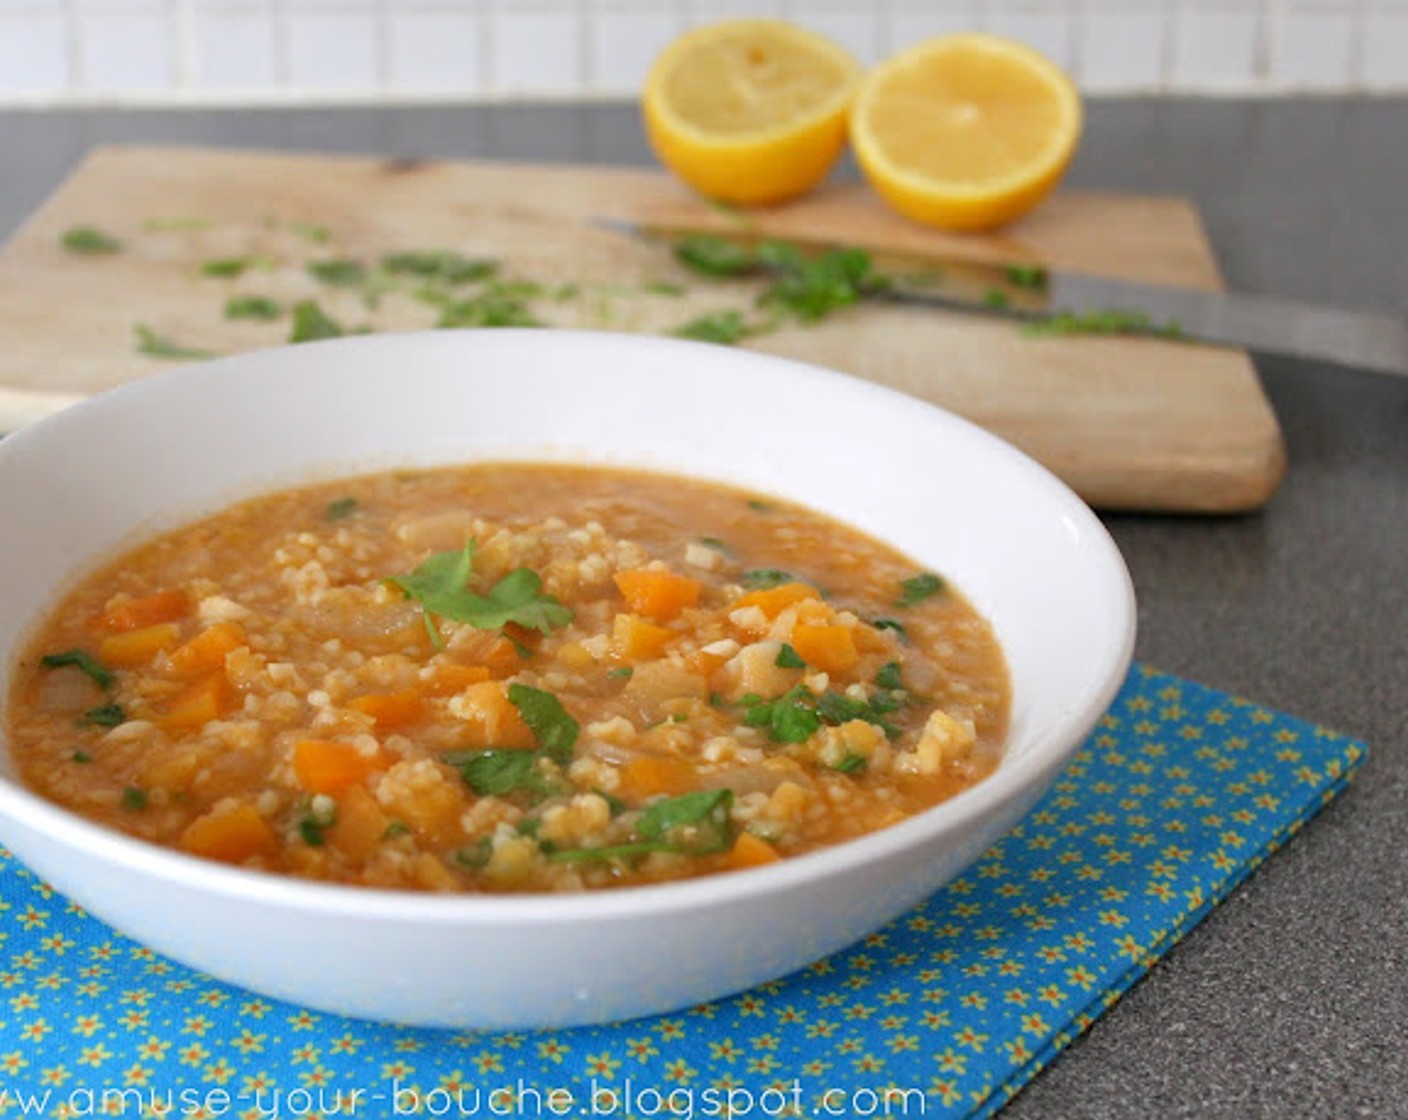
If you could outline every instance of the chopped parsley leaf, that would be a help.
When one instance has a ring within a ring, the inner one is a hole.
[[[781,668],[805,668],[807,664],[804,660],[790,644],[784,642],[775,659],[775,666]]]
[[[306,266],[307,273],[321,283],[331,287],[347,288],[360,286],[367,278],[367,268],[359,261],[342,258],[309,262]]]
[[[675,246],[675,255],[678,261],[697,272],[714,277],[731,277],[745,275],[757,270],[759,263],[755,253],[744,245],[724,237],[708,234],[701,234],[682,237]]]
[[[541,765],[544,754],[533,750],[489,748],[446,752],[442,757],[445,762],[459,771],[466,784],[480,796],[503,796],[519,791],[526,791],[538,797],[549,796],[558,791],[558,784]]]
[[[117,680],[114,673],[89,653],[78,647],[57,653],[44,655],[41,659],[41,665],[47,668],[56,668],[70,666],[75,667],[88,676],[100,687],[106,690],[111,689]]]
[[[549,692],[515,682],[508,687],[508,697],[532,732],[544,754],[563,767],[571,761],[572,753],[579,731],[578,721],[568,713],[557,697]]]
[[[146,808],[149,803],[149,797],[146,791],[137,786],[129,786],[124,788],[121,794],[120,803],[123,808],[134,811],[139,811]]]
[[[495,261],[467,257],[452,251],[411,251],[384,255],[380,262],[381,268],[391,275],[406,276],[453,285],[458,285],[490,278],[497,273],[499,266]]]
[[[134,328],[137,338],[136,351],[148,357],[171,360],[198,360],[216,356],[210,351],[181,345],[166,337],[159,334],[147,325],[137,323]]]
[[[201,265],[201,274],[208,277],[219,278],[235,278],[240,276],[247,270],[251,263],[250,259],[245,257],[231,257],[208,260]]]
[[[903,640],[907,640],[907,633],[904,625],[895,619],[886,618],[874,619],[871,625],[878,630],[889,630],[894,632]]]
[[[759,568],[744,572],[740,579],[741,584],[747,591],[771,589],[794,581],[794,576],[790,573],[781,569]]]
[[[915,576],[900,581],[901,592],[894,605],[900,607],[910,607],[943,591],[945,586],[942,578],[931,573],[921,573]]]
[[[692,320],[675,329],[672,333],[678,337],[724,345],[734,345],[750,335],[759,332],[744,317],[743,313],[736,309],[727,309],[702,316]]]
[[[112,255],[122,251],[123,245],[120,240],[94,227],[88,226],[78,226],[69,229],[61,236],[61,245],[68,252],[83,255]]]
[[[878,672],[875,678],[876,686],[887,689],[900,689],[904,687],[901,680],[901,667],[898,661],[889,661]]]
[[[1004,271],[1009,282],[1014,286],[1022,289],[1034,291],[1042,291],[1046,289],[1049,281],[1048,271],[1040,265],[1026,264],[1008,264]]]
[[[244,319],[266,321],[278,318],[281,313],[281,307],[275,300],[260,296],[236,296],[227,300],[224,309],[224,316],[229,319]]]
[[[479,629],[501,629],[510,622],[546,633],[571,621],[574,613],[552,596],[543,594],[540,576],[529,569],[521,568],[509,572],[484,595],[469,591],[468,584],[473,572],[473,557],[478,543],[472,537],[462,549],[434,554],[409,574],[388,577],[407,597],[421,603],[432,639],[440,639],[432,620],[432,615],[466,623]]]
[[[539,327],[544,324],[530,310],[522,295],[507,286],[501,286],[471,298],[450,302],[445,305],[436,326],[442,329],[493,327]]]
[[[324,509],[324,516],[326,520],[331,521],[343,520],[353,515],[359,508],[359,501],[353,496],[343,496],[328,502]]]
[[[543,846],[547,859],[555,861],[577,861],[622,859],[663,851],[702,856],[724,851],[731,847],[735,837],[735,829],[731,815],[733,792],[727,789],[694,791],[654,802],[640,813],[633,830],[637,839],[621,844],[590,848],[557,849]]]
[[[120,704],[114,702],[92,708],[83,713],[79,720],[80,727],[89,725],[109,728],[116,727],[127,721],[127,716]]]
[[[292,324],[288,343],[295,344],[342,336],[346,332],[338,322],[327,315],[315,300],[302,300],[294,304]]]

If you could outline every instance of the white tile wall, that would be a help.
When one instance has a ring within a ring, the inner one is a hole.
[[[631,96],[660,47],[689,26],[742,15],[790,19],[830,35],[869,64],[923,37],[977,27],[1021,39],[1056,58],[1091,93],[1138,91],[1273,93],[1306,90],[1408,91],[1408,0],[0,0],[0,103],[125,100],[159,102],[397,98],[485,99]]]

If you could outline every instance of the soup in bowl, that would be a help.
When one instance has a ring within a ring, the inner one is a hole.
[[[483,1027],[566,1025],[664,1011],[740,989],[804,965],[879,926],[959,872],[1034,803],[1103,712],[1128,667],[1134,618],[1128,575],[1101,524],[1060,482],[1004,443],[931,406],[849,377],[727,348],[624,336],[529,331],[381,336],[259,352],[174,372],[96,398],[0,442],[0,515],[17,544],[0,575],[0,644],[8,671],[0,839],[39,873],[116,928],[217,977],[322,1009],[406,1023]]]

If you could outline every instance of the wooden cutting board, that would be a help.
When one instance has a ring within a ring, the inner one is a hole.
[[[0,431],[171,364],[136,352],[137,324],[182,346],[226,353],[284,342],[289,322],[231,321],[222,312],[231,294],[260,294],[284,304],[311,297],[348,328],[414,329],[433,325],[436,309],[401,292],[376,298],[319,284],[304,267],[311,260],[351,257],[374,261],[389,250],[452,250],[502,261],[502,276],[532,279],[552,292],[532,305],[552,325],[664,332],[708,311],[748,304],[748,288],[689,276],[661,248],[602,229],[589,219],[609,217],[701,227],[728,227],[740,219],[696,200],[661,172],[615,167],[388,160],[195,149],[120,147],[97,149],[0,253]],[[1034,338],[990,317],[873,304],[844,312],[816,326],[790,328],[757,338],[748,345],[871,378],[954,410],[1024,448],[1100,508],[1216,512],[1251,510],[1269,500],[1285,464],[1280,430],[1248,357],[1239,351],[1135,338]],[[1182,199],[1063,193],[1001,236],[948,235],[918,228],[886,211],[862,185],[831,185],[808,199],[752,218],[758,230],[775,236],[825,236],[863,247],[997,260],[1033,259],[1055,267],[1214,289],[1221,280],[1197,213]],[[122,240],[123,251],[98,257],[67,252],[59,242],[75,226],[94,226]],[[206,261],[252,255],[261,263],[235,279],[203,275]],[[845,417],[814,417],[812,423],[844,425]]]

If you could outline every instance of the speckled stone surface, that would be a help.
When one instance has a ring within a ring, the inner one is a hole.
[[[1257,361],[1285,432],[1291,469],[1267,510],[1237,519],[1113,516],[1107,519],[1129,562],[1140,595],[1140,661],[1340,730],[1370,743],[1371,755],[1355,785],[1250,879],[1006,1109],[1015,1120],[1150,1117],[1408,1117],[1408,381],[1286,360]],[[1186,195],[1198,203],[1229,283],[1236,288],[1408,312],[1408,101],[1357,99],[1243,101],[1096,101],[1071,183],[1079,187]],[[610,105],[231,110],[16,110],[0,112],[0,236],[12,231],[93,145],[112,142],[183,143],[433,156],[637,162],[649,159],[633,109]]]

